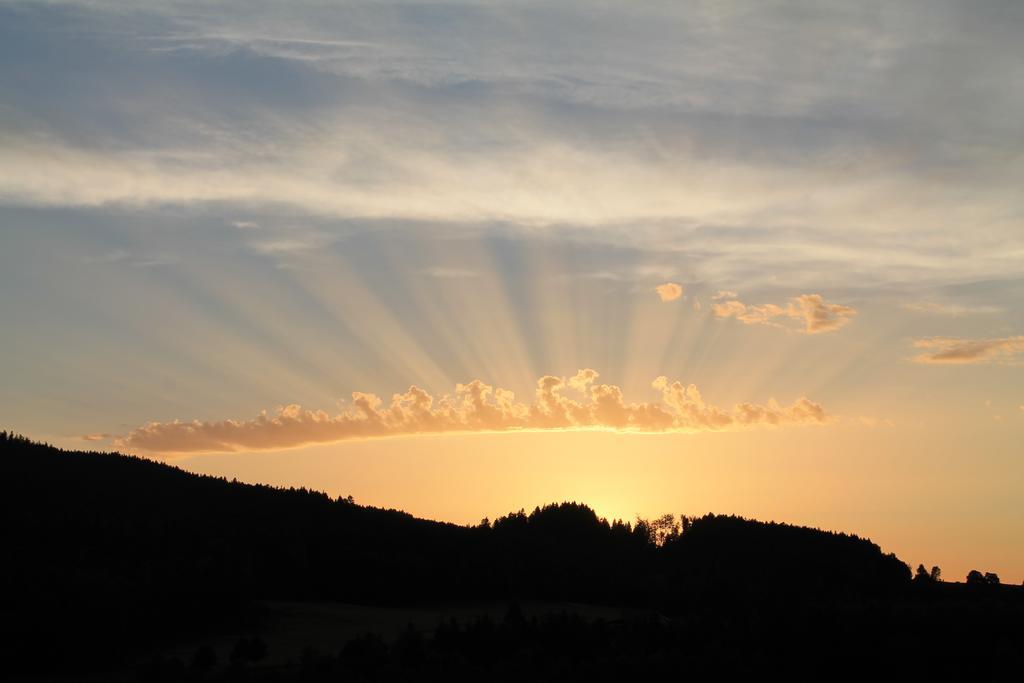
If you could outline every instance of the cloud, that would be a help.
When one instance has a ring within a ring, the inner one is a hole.
[[[903,304],[903,308],[920,313],[930,314],[951,317],[959,317],[970,314],[993,313],[998,313],[1001,309],[997,307],[988,305],[971,307],[955,304],[944,304],[932,302],[910,302]]]
[[[105,441],[110,439],[115,438],[114,435],[105,433],[95,433],[91,434],[82,435],[80,438],[85,441],[92,442]]]
[[[1014,361],[1016,356],[1024,355],[1024,335],[1000,338],[982,339],[967,339],[943,337],[934,337],[916,340],[913,344],[915,348],[928,350],[912,359],[916,362],[930,364],[975,364],[1009,362]]]
[[[83,263],[91,265],[96,264],[122,264],[136,268],[145,268],[166,265],[175,261],[174,257],[166,256],[155,256],[147,258],[137,255],[123,249],[115,249],[101,256],[96,257],[92,256],[87,256],[80,259]]]
[[[667,225],[664,246],[709,255],[701,261],[721,273],[786,272],[822,283],[821,274],[862,283],[868,278],[961,280],[1017,275],[1022,251],[1020,135],[1024,101],[1013,87],[1021,61],[1018,9],[972,11],[950,0],[938,11],[885,3],[885,22],[877,22],[879,10],[836,4],[763,3],[737,12],[712,3],[602,3],[600,12],[581,0],[552,3],[311,1],[287,3],[82,0],[70,3],[0,3],[14,58],[0,62],[0,80],[7,85],[0,136],[0,202],[33,206],[161,206],[178,203],[236,203],[245,219],[263,221],[260,210],[284,208],[332,218],[597,226],[628,239],[656,224]],[[966,237],[963,224],[987,226]]]
[[[252,221],[233,221],[231,225],[240,230],[244,230],[259,229],[259,223]]]
[[[711,297],[713,301],[718,301],[724,299],[734,299],[738,297],[737,292],[729,290],[719,290]]]
[[[805,294],[790,300],[786,306],[780,306],[775,304],[749,305],[736,300],[729,300],[711,304],[714,315],[719,318],[733,317],[746,324],[759,324],[778,325],[775,319],[786,318],[802,321],[803,325],[801,332],[811,334],[833,331],[847,324],[857,312],[853,307],[827,302],[820,294]],[[723,295],[730,294],[726,292],[718,292]]]
[[[307,253],[326,247],[335,241],[336,237],[326,233],[316,231],[297,229],[290,229],[287,233],[283,233],[278,237],[248,242],[249,248],[260,254],[269,256]]]
[[[666,282],[655,287],[655,290],[662,302],[669,302],[679,299],[683,294],[683,286],[675,282]]]
[[[480,272],[473,269],[441,267],[437,266],[424,269],[422,273],[431,277],[441,279],[467,279],[480,277]]]
[[[895,421],[889,418],[880,418],[873,416],[859,416],[854,418],[850,418],[850,423],[857,424],[872,429],[883,427],[893,427],[896,425]]]
[[[115,446],[126,449],[169,454],[240,451],[296,447],[316,443],[419,434],[562,429],[602,429],[648,433],[685,432],[736,429],[763,425],[776,426],[826,423],[829,418],[822,406],[802,396],[789,406],[780,406],[774,399],[765,404],[740,403],[729,411],[706,403],[696,386],[657,377],[651,386],[662,394],[659,402],[627,403],[619,386],[596,383],[598,372],[585,368],[570,378],[547,376],[539,378],[532,403],[518,402],[510,390],[492,387],[479,380],[457,385],[454,394],[436,398],[414,385],[405,393],[393,395],[389,404],[373,394],[353,392],[351,404],[337,415],[290,405],[245,421],[151,422],[114,439]],[[564,395],[565,390],[575,391],[576,398]]]

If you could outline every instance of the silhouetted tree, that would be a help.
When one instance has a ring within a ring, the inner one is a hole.
[[[648,522],[647,525],[651,533],[651,541],[658,546],[662,546],[677,539],[680,533],[680,527],[673,514],[667,513],[662,516]]]
[[[990,572],[983,573],[977,570],[971,570],[966,577],[966,583],[972,585],[1000,585],[1000,578],[996,573]]]

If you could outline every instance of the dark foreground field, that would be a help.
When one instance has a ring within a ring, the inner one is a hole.
[[[747,679],[781,675],[793,680],[1020,680],[1024,665],[1024,590],[978,573],[966,584],[937,581],[857,536],[718,515],[627,523],[600,519],[584,505],[567,502],[468,527],[433,522],[304,490],[283,490],[196,476],[162,464],[116,454],[65,452],[4,434],[0,442],[5,485],[2,525],[5,558],[0,573],[0,656],[6,673],[25,680],[364,681],[419,680],[552,680]]]

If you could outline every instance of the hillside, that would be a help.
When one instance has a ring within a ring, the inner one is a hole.
[[[107,666],[158,640],[255,619],[257,601],[329,602],[387,606],[544,601],[628,606],[673,619],[756,617],[774,613],[845,613],[860,610],[901,603],[913,595],[909,567],[868,540],[849,535],[720,515],[628,523],[601,519],[584,504],[566,503],[513,513],[489,523],[466,527],[418,519],[402,512],[369,507],[304,489],[278,489],[195,475],[165,464],[114,453],[67,452],[4,434],[0,441],[0,463],[7,483],[2,510],[3,538],[8,551],[0,576],[3,615],[2,654],[6,660],[32,667],[43,661],[71,670]]]

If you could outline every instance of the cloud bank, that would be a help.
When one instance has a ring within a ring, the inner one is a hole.
[[[405,393],[393,395],[389,404],[374,394],[353,392],[351,405],[337,415],[289,404],[273,414],[265,412],[248,421],[151,422],[114,439],[114,445],[124,449],[175,454],[275,449],[346,440],[422,434],[563,429],[604,429],[645,433],[688,432],[735,429],[765,425],[772,426],[822,424],[830,419],[822,406],[802,396],[789,406],[780,406],[774,399],[765,404],[741,403],[728,410],[705,403],[697,387],[659,377],[651,383],[662,394],[659,402],[628,403],[619,386],[597,383],[598,372],[587,368],[568,378],[547,375],[539,379],[532,404],[517,402],[512,391],[491,386],[479,380],[457,385],[454,394],[436,398],[415,385]],[[577,392],[578,399],[564,395],[566,389]]]
[[[913,347],[928,350],[912,359],[916,362],[930,364],[973,364],[1011,362],[1018,356],[1024,355],[1024,335],[1001,338],[979,339],[968,339],[941,337],[934,337],[916,340]]]
[[[719,318],[733,317],[746,324],[764,324],[781,326],[777,319],[790,319],[802,322],[801,333],[812,334],[834,331],[846,325],[857,312],[853,307],[828,302],[819,294],[805,294],[790,300],[786,307],[774,304],[753,305],[745,304],[735,299],[721,301],[712,305],[713,314]],[[719,291],[719,295],[727,295],[732,293]]]
[[[0,1],[0,45],[10,48],[1,62],[0,205],[43,212],[54,206],[78,212],[158,211],[178,203],[232,217],[253,251],[278,256],[315,252],[318,246],[268,237],[276,212],[342,221],[447,223],[453,230],[574,229],[576,238],[703,255],[693,282],[750,283],[750,273],[786,272],[806,283],[920,282],[928,285],[1017,275],[1024,242],[1021,149],[1024,98],[1018,97],[1022,3],[977,7],[960,2],[758,3],[737,11],[714,3],[488,2],[294,0],[290,3],[96,0]],[[963,225],[987,226],[966,236]]]

